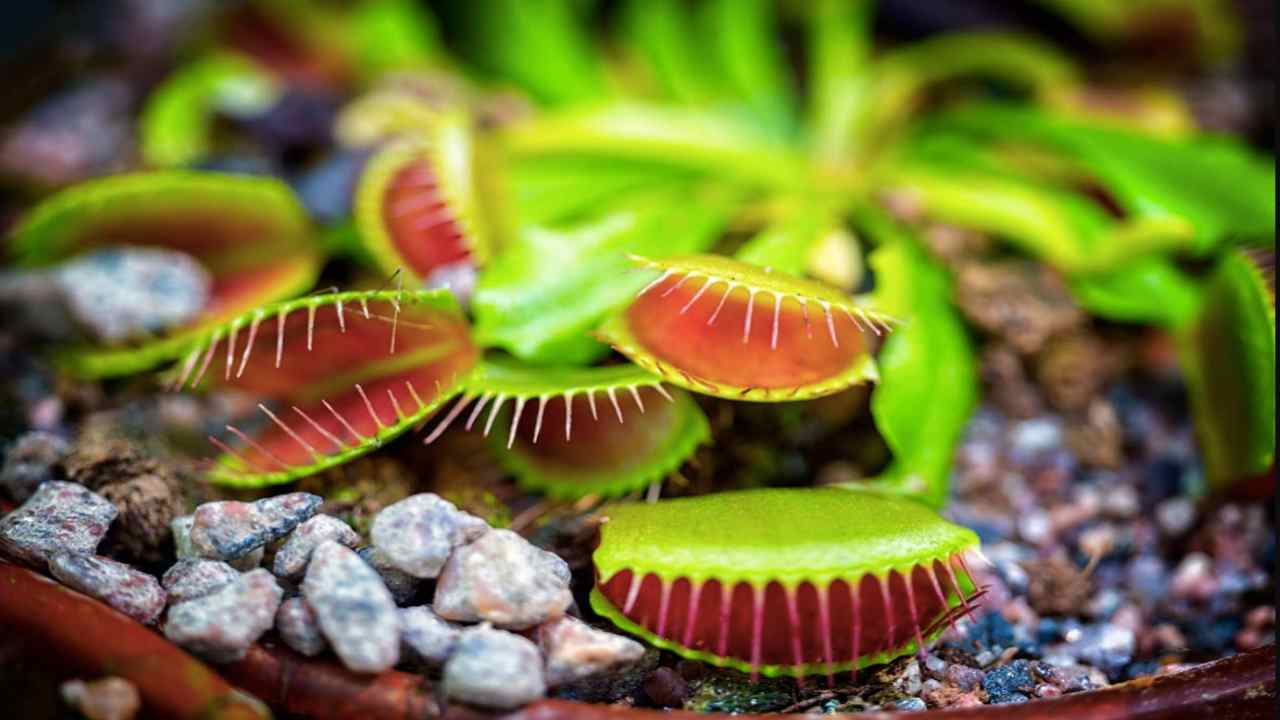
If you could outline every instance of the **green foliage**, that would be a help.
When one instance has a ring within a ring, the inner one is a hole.
[[[1069,157],[1089,172],[1091,179],[1112,196],[1128,216],[1140,221],[1170,221],[1187,223],[1195,230],[1181,250],[1198,254],[1209,253],[1228,240],[1245,241],[1270,240],[1275,224],[1274,164],[1257,156],[1239,141],[1213,137],[1163,138],[1121,127],[1083,124],[1035,109],[1001,105],[984,105],[951,112],[936,121],[943,128],[970,133],[985,141],[1004,143],[1017,142],[1032,144]]]
[[[910,319],[889,336],[879,355],[881,380],[871,399],[871,412],[877,426],[893,453],[893,463],[879,479],[879,484],[938,508],[948,500],[950,464],[967,420],[978,399],[977,364],[963,322],[951,302],[950,278],[945,270],[926,255],[913,238],[878,213],[864,214],[865,229],[882,243],[869,259],[879,281],[875,297],[877,307]]]

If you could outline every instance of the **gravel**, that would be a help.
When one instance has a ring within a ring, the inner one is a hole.
[[[256,569],[240,576],[237,580],[210,594],[171,606],[164,627],[164,634],[171,641],[213,662],[221,663],[232,662],[243,658],[251,644],[273,626],[275,615],[283,597],[283,592],[273,575],[265,569]]]
[[[546,691],[541,656],[536,645],[524,637],[483,624],[465,631],[460,638],[457,648],[446,663],[443,673],[444,691],[450,699],[494,709],[515,709],[543,696]]]
[[[507,530],[492,530],[471,544],[459,548],[451,555],[438,580],[433,607],[442,618],[463,622],[486,621],[503,628],[526,629],[562,615],[572,602],[569,566],[555,554],[539,549],[514,532]]]
[[[203,504],[196,509],[189,536],[191,547],[198,555],[214,559],[229,560],[240,558],[288,534],[297,526],[314,515],[323,501],[321,497],[307,493],[291,493],[248,503],[233,501],[218,501]]]
[[[60,479],[59,464],[69,453],[68,443],[59,436],[43,431],[32,431],[21,436],[6,450],[3,467],[0,471],[0,491],[16,502],[24,502],[33,495],[41,484],[47,481]]]
[[[436,615],[429,606],[416,606],[407,608],[399,608],[398,613],[403,655],[431,665],[442,665],[455,650],[464,628],[449,622]]]
[[[202,556],[191,543],[190,536],[192,527],[194,523],[194,515],[183,515],[175,518],[170,525],[174,544],[175,554],[178,559],[213,559]],[[260,547],[240,557],[225,561],[238,571],[247,572],[260,566],[264,557],[265,547]]]
[[[276,552],[273,562],[273,572],[281,578],[296,579],[303,575],[314,549],[324,541],[333,540],[353,549],[360,543],[360,536],[349,525],[334,517],[327,515],[316,515],[301,524],[289,534],[280,549]]]
[[[49,558],[49,570],[54,577],[67,586],[102,601],[113,608],[144,624],[154,624],[166,606],[166,592],[154,577],[115,560],[75,552],[60,552]]]
[[[545,675],[547,684],[552,687],[580,680],[636,662],[644,655],[644,648],[640,643],[625,637],[596,629],[578,619],[568,616],[563,616],[539,626],[536,635],[538,644],[545,657]]]
[[[391,565],[384,553],[371,546],[366,546],[357,551],[358,556],[377,572],[391,593],[397,605],[404,605],[413,599],[422,583],[420,579],[402,571]]]
[[[373,544],[393,567],[419,578],[434,578],[438,576],[453,549],[477,539],[488,531],[488,525],[482,519],[459,510],[451,503],[432,493],[414,495],[386,507],[374,518],[370,534]]]
[[[400,632],[394,599],[378,574],[353,551],[332,539],[320,544],[314,551],[302,585],[303,596],[314,610],[323,634],[345,666],[356,672],[377,673],[392,667],[399,661]]]
[[[284,643],[297,652],[308,657],[317,655],[329,647],[322,633],[317,616],[308,602],[303,597],[293,597],[283,600],[277,611],[275,621],[276,632]]]
[[[205,596],[217,591],[240,578],[240,572],[225,562],[205,559],[182,559],[170,567],[161,578],[161,584],[167,592],[170,604],[174,604]]]
[[[19,507],[0,519],[0,550],[14,558],[36,566],[44,566],[52,555],[64,551],[93,555],[118,511],[109,501],[77,484],[60,481],[50,481],[42,484],[32,496]]]

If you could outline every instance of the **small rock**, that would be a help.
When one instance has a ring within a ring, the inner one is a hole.
[[[562,615],[573,600],[569,587],[570,571],[566,563],[555,554],[536,548],[519,535],[509,530],[492,530],[472,543],[456,549],[449,558],[438,580],[433,607],[442,618],[466,622],[485,620],[504,628],[525,629]]]
[[[462,635],[456,649],[444,667],[443,682],[445,693],[452,699],[485,707],[501,709],[514,709],[540,698],[546,691],[540,653],[532,641],[515,634],[484,625],[466,630]]]
[[[1051,406],[1061,411],[1082,411],[1089,407],[1092,400],[1098,395],[1107,376],[1107,349],[1098,337],[1089,332],[1074,332],[1050,340],[1039,354],[1037,364],[1037,377]],[[1120,432],[1119,422],[1112,418],[1117,439]]]
[[[944,680],[966,691],[972,690],[980,685],[986,674],[981,670],[961,664],[956,663],[948,666],[945,671]]]
[[[206,596],[180,603],[171,607],[164,628],[164,634],[169,640],[213,662],[232,662],[243,658],[251,644],[272,627],[283,593],[272,574],[264,569],[256,569],[240,576],[237,580]]]
[[[53,276],[74,325],[92,340],[105,343],[116,343],[141,336],[150,336],[187,322],[204,310],[208,301],[212,279],[200,263],[187,254],[160,248],[129,247],[100,249],[81,255],[54,271]]]
[[[194,522],[194,515],[184,515],[176,518],[170,523],[170,527],[174,542],[175,554],[178,559],[208,559],[199,554],[193,546],[190,540],[190,532]],[[260,566],[266,548],[258,548],[243,556],[225,561],[238,571],[243,572],[249,571]]]
[[[52,555],[61,551],[93,554],[116,516],[117,510],[110,502],[80,485],[61,481],[50,481],[42,484],[26,502],[0,520],[0,549],[12,557],[37,566],[43,566]]]
[[[648,676],[643,685],[643,690],[655,706],[667,708],[677,708],[682,707],[685,700],[690,694],[689,684],[678,672],[668,667],[660,667]]]
[[[64,702],[73,707],[88,720],[130,720],[138,715],[141,709],[141,699],[139,691],[131,682],[119,677],[106,677],[88,682],[80,680],[73,680],[62,683],[60,693]]]
[[[286,535],[301,523],[315,514],[324,499],[308,493],[290,493],[249,503],[234,501],[218,501],[203,504],[196,509],[189,536],[192,549],[200,556],[225,560],[240,558]]]
[[[180,560],[168,569],[161,579],[161,584],[167,592],[170,604],[175,604],[208,595],[239,579],[240,573],[230,565],[222,561],[203,559],[189,558]]]
[[[59,552],[49,559],[49,572],[63,584],[97,599],[144,624],[153,624],[164,609],[166,602],[166,592],[154,577],[117,561],[81,553]]]
[[[488,531],[488,525],[481,519],[459,510],[451,503],[434,494],[426,493],[411,496],[384,508],[375,518],[370,533],[373,545],[381,551],[392,565],[402,571],[419,578],[433,578],[438,576],[453,549],[475,540]]]
[[[275,621],[276,632],[284,643],[302,655],[310,657],[321,653],[327,646],[313,609],[303,597],[294,597],[283,600],[277,611]]]
[[[631,639],[596,629],[577,619],[569,616],[562,616],[539,626],[537,633],[537,642],[546,660],[546,681],[549,686],[554,687],[637,661],[645,654],[643,646]]]
[[[1140,501],[1137,491],[1132,485],[1120,483],[1111,487],[1103,496],[1102,509],[1104,513],[1116,518],[1127,519],[1134,517],[1140,511]]]
[[[394,599],[378,574],[353,551],[332,539],[322,543],[314,550],[302,586],[303,595],[314,610],[325,638],[346,666],[355,672],[376,673],[392,667],[399,659],[400,632]]]
[[[455,650],[462,632],[462,628],[442,619],[426,605],[398,609],[398,617],[402,649],[405,655],[414,656],[424,662],[436,665],[443,664]]]
[[[43,482],[59,479],[60,473],[58,466],[69,452],[68,444],[61,438],[45,431],[33,431],[20,436],[6,452],[3,467],[0,471],[0,489],[15,502],[23,502],[32,496]]]
[[[354,548],[360,543],[360,537],[350,526],[338,519],[328,515],[317,515],[299,525],[287,538],[281,548],[276,552],[273,563],[273,570],[276,575],[283,578],[297,578],[303,575],[312,552],[319,544],[327,540],[334,540],[350,548]]]
[[[1213,560],[1206,554],[1196,552],[1186,555],[1174,572],[1170,587],[1173,594],[1178,597],[1195,601],[1206,601],[1213,597],[1217,590],[1218,583],[1214,576]]]
[[[1016,660],[1009,664],[996,668],[987,673],[982,682],[982,687],[987,693],[992,704],[1004,704],[1028,701],[1027,693],[1033,693],[1037,684],[1030,670],[1030,664],[1024,660]]]
[[[1027,260],[1008,260],[982,261],[967,259],[955,268],[955,302],[963,314],[976,326],[999,337],[1022,354],[1037,353],[1050,337],[1078,327],[1084,321],[1084,315],[1075,304],[1065,283],[1055,271],[1040,263]]]
[[[363,560],[377,571],[384,583],[390,591],[397,605],[403,605],[414,598],[422,581],[417,578],[394,567],[382,552],[371,546],[358,549],[357,553]]]
[[[1064,693],[1085,691],[1107,686],[1106,677],[1099,677],[1095,669],[1075,664],[1068,664],[1052,668],[1046,675],[1045,679]]]
[[[927,710],[927,705],[923,699],[916,697],[911,697],[898,700],[891,704],[894,710],[910,712],[917,712]]]
[[[1170,537],[1179,537],[1186,533],[1194,526],[1196,519],[1196,511],[1194,502],[1188,497],[1177,497],[1160,503],[1156,509],[1156,517],[1157,523],[1163,533]]]
[[[1078,641],[1072,643],[1071,653],[1085,663],[1100,668],[1110,675],[1120,671],[1132,659],[1136,641],[1134,632],[1130,629],[1111,623],[1104,624],[1087,626]]]

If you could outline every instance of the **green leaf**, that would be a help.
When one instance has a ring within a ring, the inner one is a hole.
[[[522,223],[537,225],[556,225],[599,214],[599,208],[608,206],[624,195],[642,194],[664,186],[684,185],[696,179],[696,173],[654,162],[568,154],[549,154],[523,157],[510,163],[511,185],[516,215]]]
[[[769,0],[707,0],[699,6],[701,38],[711,51],[708,60],[719,68],[733,96],[739,98],[764,125],[774,131],[786,132],[793,127],[796,112],[794,92],[787,77],[788,66],[778,43],[774,4]]]
[[[793,148],[781,143],[749,124],[712,111],[643,104],[614,103],[606,106],[552,114],[510,128],[504,135],[506,149],[517,158],[548,154],[568,154],[646,162],[665,165],[673,169],[702,173],[724,182],[765,187],[804,188],[809,186],[811,178],[807,162]]]
[[[477,319],[476,333],[481,344],[502,347],[524,360],[539,363],[569,364],[586,363],[602,356],[608,349],[588,336],[604,316],[628,302],[645,285],[646,277],[635,272],[629,254],[660,257],[705,251],[713,245],[740,199],[738,194],[691,184],[682,184],[631,197],[595,217],[562,227],[523,225],[514,241],[481,272],[472,306]]]
[[[867,102],[868,76],[864,71],[871,54],[871,19],[873,8],[871,0],[819,0],[810,5],[808,17],[808,35],[810,39],[810,61],[809,68],[811,137],[815,148],[823,157],[838,157],[844,155],[853,139],[852,129],[861,105]]]
[[[603,99],[608,94],[603,70],[577,3],[554,0],[472,0],[464,10],[463,42],[465,54],[483,70],[521,86],[538,100],[549,105],[580,103]]]
[[[1104,189],[1134,218],[1157,221],[1183,221],[1194,227],[1194,237],[1185,250],[1206,255],[1229,239],[1269,242],[1275,225],[1275,196],[1274,163],[1258,156],[1238,140],[1201,136],[1179,139],[1162,138],[1120,127],[1084,125],[1032,109],[1005,105],[989,104],[947,114],[937,122],[947,128],[965,130],[981,138],[997,142],[1020,141],[1034,143],[1065,154],[1089,169]]]
[[[948,498],[951,461],[967,421],[978,400],[977,366],[963,322],[951,303],[951,282],[946,270],[928,258],[921,246],[883,216],[867,213],[863,227],[882,243],[869,260],[877,275],[876,301],[879,309],[902,318],[905,322],[889,336],[878,358],[881,380],[871,396],[871,410],[875,423],[894,455],[893,462],[879,480],[887,487],[939,508]]]
[[[1168,260],[1160,257],[1147,257],[1110,271],[1077,275],[1069,278],[1070,289],[1075,300],[1091,314],[1114,321],[1155,324],[1170,328],[1179,327],[1186,322],[1198,307],[1200,294],[1195,282]]]
[[[1194,231],[1184,219],[1169,217],[1139,217],[1119,222],[1088,195],[1059,185],[1058,167],[1049,181],[1036,178],[1009,158],[955,135],[924,133],[902,148],[896,160],[883,166],[878,184],[918,202],[924,214],[932,219],[987,232],[1071,274],[1112,271],[1146,255],[1186,248]]]
[[[1219,489],[1273,470],[1276,430],[1276,347],[1275,343],[1274,250],[1253,256],[1237,250],[1221,259],[1206,289],[1204,305],[1191,325],[1180,335],[1181,356],[1209,482]]]
[[[723,96],[722,78],[718,77],[708,63],[704,62],[687,4],[681,0],[631,0],[624,5],[622,24],[623,39],[644,65],[649,77],[661,91],[663,96],[683,104],[708,105]]]
[[[958,78],[977,77],[994,79],[1028,91],[1034,96],[1045,96],[1053,89],[1075,82],[1077,70],[1068,58],[1050,46],[1027,36],[1001,32],[963,32],[939,36],[896,48],[881,55],[867,70],[872,86],[870,98],[859,106],[860,112],[853,128],[860,149],[866,149],[867,144],[902,127],[921,104],[924,91],[937,84]]]

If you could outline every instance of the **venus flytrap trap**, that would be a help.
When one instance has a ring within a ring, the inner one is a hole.
[[[465,319],[447,290],[347,292],[318,295],[262,307],[239,316],[209,332],[173,371],[173,388],[198,388],[205,383],[256,397],[261,416],[242,428],[228,424],[225,438],[210,438],[222,452],[209,476],[219,484],[254,487],[288,482],[366,454],[418,424],[459,391],[479,356]]]
[[[1232,484],[1275,473],[1275,351],[1275,249],[1234,250],[1220,261],[1207,285],[1202,306],[1180,334],[1180,357],[1186,371],[1191,404],[1197,419],[1197,433],[1203,450],[1208,480],[1215,489],[1224,490]]]
[[[387,144],[372,157],[361,175],[356,194],[354,212],[361,245],[386,274],[403,268],[409,281],[421,283],[443,268],[463,262],[473,266],[485,262],[491,241],[477,195],[469,116],[459,111],[444,111],[436,113],[426,125]]]
[[[316,279],[321,258],[310,240],[306,215],[291,191],[282,182],[272,179],[189,171],[168,171],[108,177],[84,183],[55,194],[33,209],[11,234],[10,247],[20,267],[43,267],[93,249],[115,247],[156,247],[182,252],[192,257],[210,276],[212,283],[208,304],[194,321],[152,339],[126,346],[80,347],[64,349],[59,358],[72,371],[85,376],[114,376],[144,370],[174,358],[210,328],[259,305],[306,290]]]
[[[623,629],[688,658],[767,676],[825,674],[854,670],[919,651],[960,613],[971,612],[976,592],[967,557],[976,556],[978,540],[973,531],[950,524],[916,502],[866,491],[813,488],[756,490],[606,507],[594,559],[596,580],[591,607]]]
[[[460,398],[425,439],[430,444],[467,411],[464,428],[479,427],[484,411],[483,433],[494,438],[493,449],[499,462],[514,475],[522,486],[557,498],[574,499],[588,495],[615,496],[639,490],[665,477],[690,457],[696,448],[710,439],[709,423],[690,395],[676,388],[664,388],[662,379],[630,364],[591,368],[527,366],[513,361],[486,360],[466,379]]]
[[[830,286],[723,257],[704,255],[658,260],[636,259],[641,265],[661,272],[627,308],[606,323],[599,335],[638,364],[670,382],[696,392],[739,400],[774,401],[810,399],[877,378],[871,351],[873,339],[891,331],[890,317],[861,305]]]

